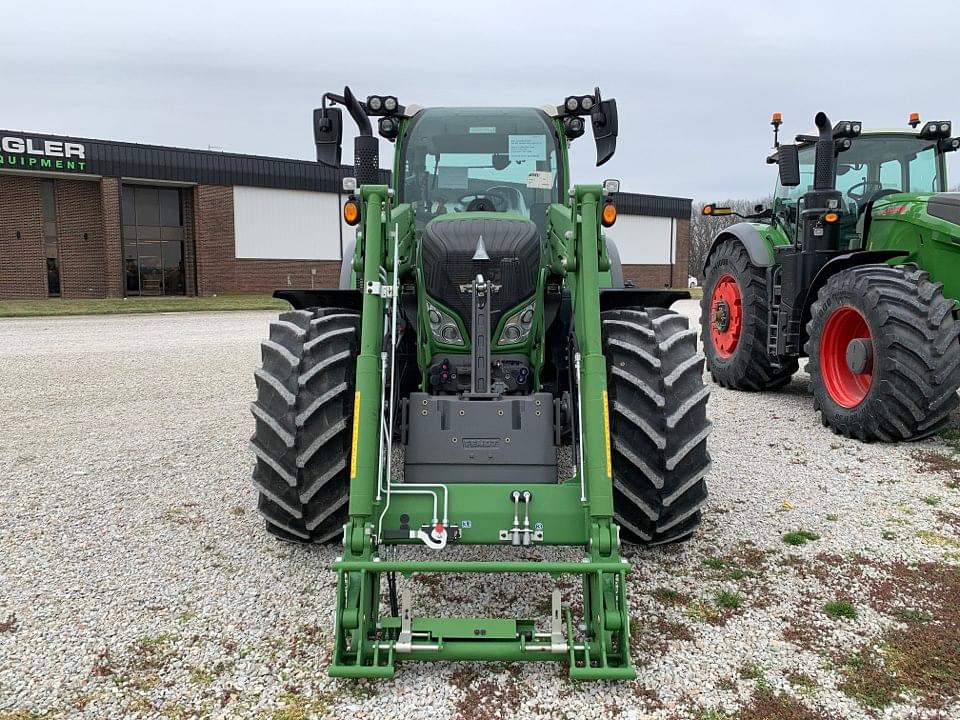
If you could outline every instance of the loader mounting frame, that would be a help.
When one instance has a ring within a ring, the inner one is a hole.
[[[575,186],[564,203],[551,206],[548,244],[551,266],[562,274],[573,298],[573,314],[579,354],[579,389],[582,394],[581,457],[577,473],[559,483],[533,487],[533,505],[543,522],[537,544],[580,546],[584,553],[582,561],[462,561],[445,559],[441,550],[431,560],[401,561],[381,557],[381,548],[417,541],[400,539],[399,530],[418,507],[423,517],[426,494],[402,494],[387,473],[385,495],[383,481],[384,335],[389,304],[398,284],[398,258],[411,258],[412,232],[403,227],[405,214],[385,185],[362,185],[359,191],[361,218],[357,257],[362,258],[362,313],[360,349],[357,361],[349,499],[349,522],[344,526],[343,554],[332,564],[338,578],[333,652],[329,674],[338,677],[393,677],[397,662],[405,660],[442,660],[567,661],[571,678],[582,680],[633,679],[636,675],[630,656],[626,577],[631,566],[620,556],[619,527],[615,524],[606,384],[607,369],[601,342],[599,272],[610,263],[600,236],[599,210],[604,197],[601,185]],[[559,589],[550,591],[551,611],[548,630],[538,630],[533,619],[447,618],[416,615],[406,592],[397,613],[380,614],[380,584],[383,573],[424,573],[539,573],[551,576],[581,575],[583,588],[583,617],[578,619],[563,605]],[[503,516],[514,514],[489,484],[460,483],[443,486],[443,524],[451,530],[466,517],[472,517],[466,544],[503,545]]]

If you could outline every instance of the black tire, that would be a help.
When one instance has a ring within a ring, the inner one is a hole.
[[[712,427],[705,412],[710,390],[703,383],[703,356],[697,351],[696,334],[685,317],[661,308],[615,310],[602,313],[603,347],[606,358],[613,476],[615,518],[621,527],[621,539],[628,543],[653,545],[687,540],[700,523],[702,507],[707,497],[705,478],[711,464],[706,441]]]
[[[258,509],[265,519],[267,531],[284,540],[303,543],[339,541],[346,521],[349,490],[350,445],[354,404],[355,369],[360,337],[360,317],[355,311],[332,308],[283,312],[270,327],[269,339],[261,344],[262,366],[255,373],[258,397],[251,407],[257,425],[250,445],[257,458],[252,480],[259,493]]]
[[[701,335],[707,367],[716,383],[731,389],[758,391],[778,388],[787,384],[798,369],[797,358],[783,359],[778,367],[772,363],[767,350],[767,330],[769,319],[769,295],[766,269],[753,264],[744,246],[737,240],[729,240],[719,244],[711,254],[706,268],[701,306]],[[742,324],[739,340],[729,357],[722,357],[714,343],[710,330],[714,319],[714,308],[710,307],[717,282],[726,275],[733,276],[741,299]]]
[[[954,314],[954,302],[943,297],[942,284],[930,281],[927,273],[910,266],[865,265],[840,272],[829,278],[811,309],[806,349],[815,409],[820,412],[822,422],[839,434],[864,441],[878,440],[888,442],[922,439],[938,431],[949,421],[949,414],[958,407],[957,391],[960,386],[960,324]],[[852,407],[843,407],[834,397],[822,366],[824,331],[830,317],[841,308],[852,308],[859,312],[870,332],[873,343],[872,381],[859,403]]]

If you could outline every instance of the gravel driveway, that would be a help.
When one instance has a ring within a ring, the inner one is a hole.
[[[368,683],[327,679],[335,578],[328,568],[336,550],[281,545],[263,533],[249,481],[252,377],[271,312],[0,320],[0,720],[72,717],[426,718],[595,717],[707,718],[960,717],[960,431],[909,446],[865,445],[837,437],[818,423],[802,370],[791,385],[774,394],[741,394],[714,387],[711,495],[702,532],[683,548],[632,552],[631,598],[637,682],[572,684],[559,665],[406,664],[393,682]],[[409,581],[417,597],[455,596],[441,611],[543,613],[551,582],[514,576],[454,579],[424,576]],[[477,548],[460,548],[461,556],[480,557]],[[553,550],[548,556],[576,557],[576,552]],[[692,301],[682,308],[695,318]]]

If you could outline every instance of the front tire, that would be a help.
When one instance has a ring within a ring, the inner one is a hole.
[[[256,371],[257,397],[251,408],[257,424],[250,445],[257,459],[252,480],[258,491],[258,511],[264,516],[268,532],[283,540],[305,543],[322,543],[339,540],[346,520],[349,491],[350,442],[354,404],[355,371],[361,320],[355,311],[329,308],[284,312],[270,326],[269,339],[261,343],[263,366]]]
[[[788,383],[799,367],[796,358],[783,359],[779,366],[773,364],[768,354],[767,342],[769,315],[769,293],[766,269],[753,264],[742,243],[729,239],[715,247],[708,261],[701,303],[701,333],[707,367],[714,381],[726,388],[757,391],[779,388]]]
[[[703,357],[696,349],[696,331],[690,329],[686,317],[662,308],[636,308],[609,311],[601,314],[604,355],[607,359],[607,374],[615,517],[621,528],[621,539],[628,543],[654,545],[687,540],[700,523],[702,507],[707,497],[705,478],[711,464],[706,441],[712,427],[705,413],[710,390],[703,384]]]
[[[840,434],[866,442],[877,440],[889,442],[921,439],[937,432],[948,422],[950,413],[958,406],[957,390],[960,385],[960,326],[954,313],[954,303],[942,296],[942,284],[931,282],[927,273],[910,266],[867,265],[843,271],[829,278],[811,309],[806,349],[815,409],[820,411],[822,423]]]

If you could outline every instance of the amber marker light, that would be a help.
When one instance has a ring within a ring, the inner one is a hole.
[[[343,211],[343,217],[346,223],[351,226],[358,224],[360,217],[360,210],[359,205],[356,200],[351,199],[344,204]]]
[[[601,216],[601,222],[604,227],[611,227],[616,222],[617,216],[617,211],[615,205],[609,202],[604,205]]]

